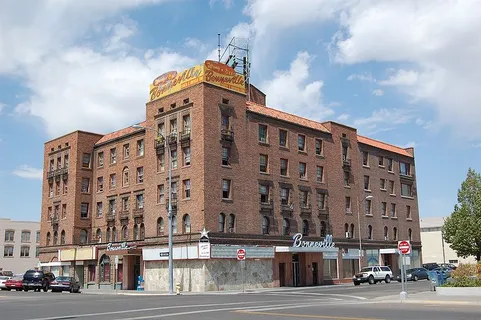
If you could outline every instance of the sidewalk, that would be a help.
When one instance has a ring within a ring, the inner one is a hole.
[[[399,295],[386,296],[372,299],[378,301],[398,303],[397,302],[412,304],[449,305],[477,305],[481,306],[481,301],[479,297],[473,296],[472,297],[466,296],[442,296],[433,291],[424,291],[426,292],[408,293],[407,299],[401,300]]]

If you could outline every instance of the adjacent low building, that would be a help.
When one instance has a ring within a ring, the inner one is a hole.
[[[182,72],[169,72],[155,79],[151,85],[145,120],[140,126],[130,127],[105,135],[76,131],[45,143],[40,258],[42,267],[76,276],[85,287],[134,289],[139,275],[144,275],[146,290],[167,290],[168,268],[167,251],[169,192],[172,196],[174,281],[181,283],[182,290],[203,291],[282,286],[301,286],[349,281],[360,265],[388,265],[397,270],[397,240],[410,240],[413,248],[410,263],[419,267],[421,247],[413,148],[402,148],[359,135],[356,129],[336,122],[318,122],[267,107],[265,95],[228,66],[211,60]],[[237,259],[238,248],[245,248],[246,260],[241,264]],[[168,181],[169,164],[172,169],[172,185]]]
[[[23,273],[29,269],[37,268],[39,263],[40,229],[40,223],[32,221],[17,221],[6,218],[0,218],[0,247],[3,253],[0,257],[0,271],[11,271],[15,274]]]

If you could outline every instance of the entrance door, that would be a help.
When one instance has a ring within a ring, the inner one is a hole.
[[[299,262],[299,258],[298,254],[293,254],[292,261],[292,267],[293,275],[292,273],[293,282],[293,286],[296,287],[300,285],[300,277]]]
[[[133,289],[135,290],[137,287],[138,281],[138,277],[140,274],[140,256],[134,256],[133,258],[134,262],[133,269],[133,280],[134,284],[132,288]]]
[[[77,265],[73,268],[75,269],[75,277],[79,282],[82,289],[84,286],[84,266],[82,265]]]
[[[279,285],[280,287],[284,287],[285,285],[285,263],[280,263],[279,266]]]
[[[312,271],[313,281],[313,285],[318,285],[318,264],[317,262],[313,262],[312,265]]]

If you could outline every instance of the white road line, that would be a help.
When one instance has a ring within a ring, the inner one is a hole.
[[[295,294],[302,295],[306,295],[325,296],[331,296],[348,298],[362,300],[367,300],[367,298],[359,296],[348,295],[340,294],[331,294],[325,293],[327,294],[321,293],[312,293],[298,292],[294,292]]]

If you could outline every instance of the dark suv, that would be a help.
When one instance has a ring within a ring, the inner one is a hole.
[[[27,270],[23,277],[23,290],[26,291],[30,290],[39,291],[43,289],[44,292],[47,292],[50,286],[50,283],[56,278],[52,273],[36,270]]]

